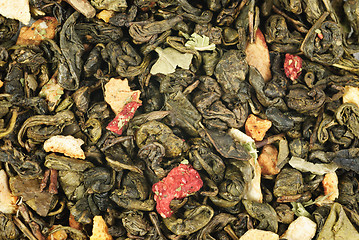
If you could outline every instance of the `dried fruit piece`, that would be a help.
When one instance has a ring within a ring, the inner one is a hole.
[[[248,64],[256,68],[261,74],[265,82],[269,81],[272,77],[270,67],[270,61],[268,48],[263,34],[262,33],[259,29],[257,29],[256,34],[255,42],[253,43],[248,43],[245,50],[246,56],[246,60]]]
[[[314,236],[315,235],[317,226],[316,223],[309,219],[308,217],[300,216],[294,221],[290,224],[287,230],[281,237],[282,238],[290,240],[311,240]]]
[[[43,39],[53,39],[55,36],[55,31],[58,24],[58,22],[55,17],[43,17],[35,22],[29,27],[25,26],[21,28],[19,36],[16,43],[18,45],[39,45]]]
[[[326,199],[330,201],[334,201],[335,199],[339,197],[338,181],[338,177],[336,173],[335,172],[331,172],[326,174],[325,174],[324,178],[322,181],[322,183],[324,191],[324,195],[328,196]]]
[[[139,99],[141,93],[139,90],[133,91],[130,88],[128,84],[128,80],[126,79],[121,79],[111,78],[109,82],[105,85],[105,101],[110,105],[112,109],[116,114],[117,115],[122,111],[126,104],[131,102],[135,102],[142,103]]]
[[[261,153],[258,158],[259,165],[261,166],[261,171],[263,175],[274,175],[278,174],[280,170],[277,166],[278,155],[278,151],[276,147],[272,145],[265,145],[263,148]]]
[[[115,15],[115,11],[109,10],[103,10],[95,16],[97,17],[97,18],[102,20],[107,23],[109,22],[110,18],[114,16]]]
[[[47,240],[64,240],[68,239],[68,236],[65,230],[64,229],[60,229],[60,230],[54,232],[48,235]],[[54,226],[50,228],[50,232],[58,227],[61,227],[61,225],[54,225]]]
[[[125,106],[119,114],[110,122],[106,128],[106,129],[111,131],[117,134],[121,135],[123,131],[123,127],[127,124],[134,115],[136,111],[141,105],[141,103],[133,101],[125,105]]]
[[[279,238],[279,236],[277,234],[270,231],[266,231],[257,229],[250,229],[238,240],[255,240],[278,240]]]
[[[6,173],[4,170],[0,170],[0,212],[7,214],[14,214],[18,208],[16,204],[17,198],[17,197],[13,195],[10,191],[9,187],[8,178]]]
[[[92,235],[90,238],[90,240],[111,240],[113,239],[111,235],[109,234],[107,225],[106,224],[106,223],[102,217],[103,216],[95,216],[93,219],[93,228]]]
[[[343,103],[352,103],[359,107],[359,88],[357,87],[349,86],[345,86],[344,90],[343,99]]]
[[[29,0],[0,0],[0,14],[7,18],[15,19],[20,21],[25,25],[29,24],[29,23],[31,19],[29,3]]]
[[[69,226],[73,228],[81,231],[82,229],[82,224],[75,220],[75,218],[70,212],[69,221]]]
[[[284,66],[284,70],[287,77],[291,79],[293,81],[297,79],[300,75],[302,71],[302,60],[299,56],[293,55],[287,53],[285,56]]]
[[[73,136],[69,136],[55,135],[57,136],[53,136],[44,142],[44,146],[43,147],[46,152],[55,152],[62,153],[66,156],[72,157],[74,158],[85,159],[85,155],[83,150],[81,148],[81,144],[82,146],[85,142],[81,139],[74,138]]]
[[[190,165],[181,163],[179,166],[171,170],[167,176],[152,186],[152,190],[155,194],[154,199],[157,203],[156,208],[158,213],[164,218],[170,217],[173,212],[170,208],[170,203],[172,199],[180,199],[185,197],[199,190],[203,185],[203,183],[200,177],[198,172]]]
[[[59,85],[56,80],[56,78],[54,75],[42,88],[39,94],[40,97],[44,97],[47,101],[48,103],[48,107],[50,111],[53,111],[60,101],[62,96],[64,92],[64,88]]]
[[[262,141],[266,133],[272,125],[272,122],[268,120],[262,119],[252,114],[250,114],[247,119],[245,125],[245,133],[251,137],[256,141]]]

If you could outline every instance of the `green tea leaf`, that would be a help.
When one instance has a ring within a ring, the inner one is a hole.
[[[291,202],[292,208],[293,206],[292,210],[295,214],[295,215],[299,217],[299,216],[303,216],[307,217],[311,219],[313,219],[312,215],[309,213],[301,203],[293,202]]]

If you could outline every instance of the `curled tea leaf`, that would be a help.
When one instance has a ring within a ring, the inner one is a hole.
[[[353,134],[357,137],[359,137],[359,107],[352,103],[343,103],[337,110],[335,116],[340,125],[344,125],[348,127]]]

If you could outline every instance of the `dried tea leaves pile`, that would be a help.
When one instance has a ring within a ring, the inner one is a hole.
[[[239,1],[89,0],[22,0],[0,1],[0,239],[198,239],[298,239],[302,240],[350,238],[359,239],[359,98],[359,1],[266,1],[244,0]]]

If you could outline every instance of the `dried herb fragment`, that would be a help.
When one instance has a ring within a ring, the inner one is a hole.
[[[196,33],[193,33],[190,38],[189,41],[186,42],[185,46],[188,48],[194,49],[198,51],[211,51],[215,50],[216,47],[214,43],[211,43],[210,45],[209,38],[210,37],[204,36],[206,35],[202,36]]]
[[[167,74],[175,72],[176,66],[180,67],[184,69],[189,69],[192,60],[193,54],[187,53],[182,53],[173,48],[167,48],[163,49],[159,47],[158,47],[154,50],[159,54],[159,58],[157,61],[152,67],[150,72],[151,74],[155,74],[160,73]]]

